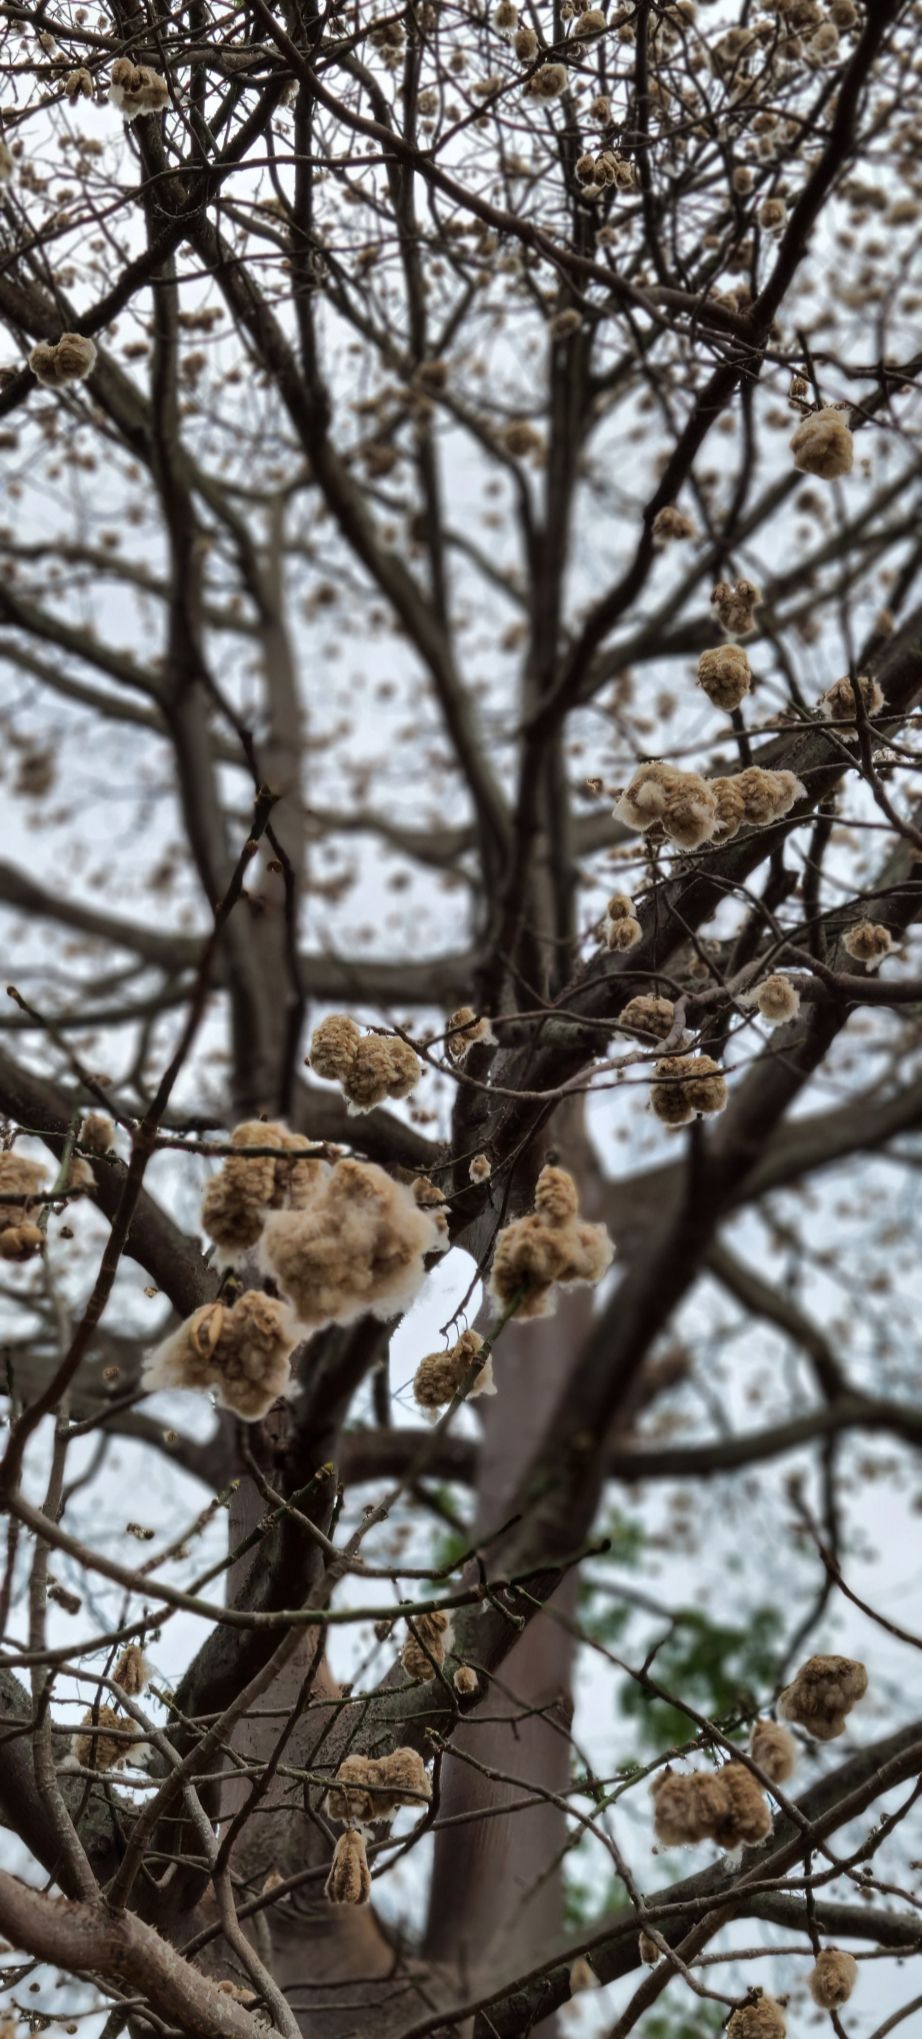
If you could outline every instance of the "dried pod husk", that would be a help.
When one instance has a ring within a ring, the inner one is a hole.
[[[476,1671],[469,1664],[459,1664],[455,1670],[452,1682],[456,1691],[461,1697],[468,1698],[477,1693],[479,1688],[479,1680]]]
[[[451,1639],[451,1624],[449,1615],[442,1609],[416,1614],[408,1624],[408,1633],[401,1652],[401,1665],[413,1682],[424,1683],[434,1679],[444,1664]]]
[[[852,926],[844,937],[843,946],[850,957],[862,963],[870,970],[874,971],[893,949],[894,943],[889,930],[885,925],[865,920]]]
[[[447,1351],[426,1355],[419,1365],[414,1380],[414,1398],[420,1407],[433,1412],[451,1402],[468,1375],[472,1361],[482,1349],[484,1341],[476,1331],[468,1331]],[[468,1391],[468,1399],[496,1393],[490,1354],[475,1376],[472,1387]]]
[[[785,2039],[787,2024],[784,2012],[774,1998],[760,1991],[747,2003],[734,2011],[726,2027],[726,2039]]]
[[[655,1064],[654,1077],[650,1098],[653,1111],[661,1123],[672,1129],[678,1129],[693,1122],[696,1118],[720,1113],[728,1103],[726,1079],[720,1066],[709,1055],[669,1055]]]
[[[114,1683],[129,1696],[138,1696],[145,1688],[150,1678],[150,1668],[142,1651],[138,1645],[130,1644],[124,1650],[117,1661],[112,1675]]]
[[[775,1027],[787,1024],[798,1017],[800,1009],[800,996],[796,987],[784,972],[775,972],[764,979],[751,991],[743,994],[739,1003],[756,1009],[769,1026]]]
[[[325,1895],[330,1902],[336,1904],[362,1905],[368,1902],[371,1894],[371,1879],[363,1835],[348,1828],[337,1841],[329,1874],[325,1886]]]
[[[672,1031],[675,1017],[675,1006],[672,1000],[652,994],[638,994],[627,1003],[619,1015],[618,1026],[635,1030],[657,1040],[665,1040]]]
[[[748,657],[742,646],[731,642],[703,652],[699,659],[697,670],[697,682],[713,705],[728,713],[738,708],[750,689],[752,676]]]
[[[130,1758],[132,1742],[142,1738],[140,1728],[127,1717],[109,1706],[101,1705],[96,1710],[89,1709],[83,1717],[80,1731],[72,1739],[73,1754],[79,1766],[102,1772],[117,1770]]]
[[[703,1771],[678,1774],[667,1769],[650,1786],[655,1803],[655,1829],[658,1840],[666,1846],[694,1844],[706,1839],[729,1851],[761,1843],[772,1831],[771,1809],[756,1779],[745,1765],[733,1759],[717,1771]]]
[[[28,358],[28,364],[37,381],[45,387],[54,388],[85,380],[93,371],[96,361],[97,351],[93,340],[79,334],[65,331],[56,343],[39,343],[32,350]]]
[[[142,115],[160,113],[169,102],[169,89],[166,80],[149,65],[131,63],[129,58],[119,58],[113,63],[110,73],[109,99],[129,124]]]
[[[473,1007],[463,1006],[455,1011],[449,1018],[447,1026],[447,1046],[450,1057],[456,1062],[461,1063],[475,1045],[495,1045],[496,1039],[490,1020],[486,1015],[477,1015]]]
[[[260,1420],[286,1390],[290,1375],[290,1358],[299,1340],[298,1328],[287,1305],[258,1289],[244,1292],[231,1309],[219,1303],[205,1305],[146,1357],[142,1373],[142,1385],[149,1393],[164,1388],[183,1388],[215,1395],[218,1402],[249,1422]]]

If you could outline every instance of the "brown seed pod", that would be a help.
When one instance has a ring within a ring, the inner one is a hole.
[[[795,1771],[797,1759],[797,1744],[795,1739],[785,1727],[769,1719],[760,1719],[754,1725],[750,1740],[750,1754],[759,1768],[772,1783],[783,1783],[788,1781]]]
[[[795,468],[824,480],[836,479],[852,473],[854,461],[854,443],[853,436],[842,413],[832,407],[823,407],[798,425],[790,441]]]
[[[517,1317],[527,1318],[551,1314],[555,1305],[555,1287],[598,1282],[610,1266],[614,1250],[604,1225],[590,1225],[578,1217],[578,1193],[572,1177],[564,1169],[548,1166],[539,1175],[535,1193],[535,1211],[506,1225],[497,1238],[490,1281],[490,1293],[504,1310],[515,1304]]]
[[[793,1681],[779,1696],[778,1707],[784,1718],[802,1724],[816,1740],[827,1741],[837,1738],[844,1730],[847,1715],[867,1691],[868,1675],[864,1663],[836,1655],[817,1655],[810,1658],[798,1671]]]
[[[362,1905],[368,1902],[371,1894],[371,1880],[363,1835],[350,1829],[340,1835],[336,1845],[329,1874],[325,1886],[325,1895],[330,1902],[336,1904]]]
[[[858,1976],[858,1965],[853,1956],[837,1949],[830,1947],[821,1950],[817,1957],[815,1965],[808,1978],[808,1987],[815,2003],[822,2009],[829,2010],[838,2008],[845,2004],[852,1995]]]
[[[726,2027],[726,2039],[785,2039],[787,2025],[784,2012],[774,1998],[760,1991],[747,2003],[734,2011]]]

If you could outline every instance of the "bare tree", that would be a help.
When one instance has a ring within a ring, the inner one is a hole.
[[[4,10],[0,217],[3,703],[9,831],[0,882],[10,993],[0,1024],[0,1218],[8,1420],[0,1483],[7,1533],[3,1590],[0,1927],[14,2018],[47,2025],[26,1994],[40,1963],[65,1977],[57,2016],[201,2038],[528,2033],[589,1984],[622,1983],[610,2032],[778,2039],[810,1994],[843,2039],[856,1978],[878,2039],[918,2015],[919,1904],[903,1828],[920,1766],[919,1633],[853,1583],[870,1479],[905,1480],[922,1428],[912,1396],[922,977],[918,972],[920,626],[918,5],[904,0],[647,0],[605,9],[430,1],[387,8],[11,3]],[[843,1609],[897,1656],[898,1676],[867,1669],[831,1647]],[[574,1720],[574,1668],[620,1705],[618,1746]],[[200,1628],[170,1689],[156,1658],[190,1616]],[[123,1505],[117,1453],[145,1466],[140,1498]],[[700,1561],[705,1605],[668,1579]]]

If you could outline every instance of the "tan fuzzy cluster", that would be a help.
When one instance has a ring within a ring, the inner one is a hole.
[[[616,893],[609,898],[602,926],[602,939],[610,952],[628,951],[641,941],[642,929],[635,913],[633,901],[628,894]]]
[[[142,1651],[138,1645],[130,1644],[121,1654],[112,1673],[113,1681],[119,1688],[130,1696],[138,1696],[145,1688],[150,1678],[150,1668]]]
[[[476,1044],[495,1044],[495,1038],[489,1018],[485,1016],[478,1017],[473,1007],[464,1006],[452,1013],[447,1026],[447,1041],[448,1053],[454,1061],[461,1063]]]
[[[841,412],[832,407],[825,407],[802,420],[791,437],[790,443],[796,469],[825,480],[833,480],[852,473],[854,458],[853,436]]]
[[[761,602],[761,593],[757,586],[747,579],[741,577],[733,584],[722,582],[715,585],[710,598],[712,610],[721,629],[727,637],[735,638],[748,636],[754,630],[756,612]]]
[[[329,1874],[325,1886],[325,1894],[329,1902],[336,1904],[362,1905],[368,1902],[371,1894],[371,1879],[363,1836],[355,1830],[347,1829],[337,1841]]]
[[[378,1758],[355,1754],[348,1755],[340,1765],[333,1783],[326,1794],[325,1808],[330,1818],[367,1824],[388,1819],[401,1806],[413,1806],[419,1809],[431,1799],[431,1787],[422,1758],[410,1747],[400,1747],[388,1755]]]
[[[160,113],[168,103],[169,92],[166,80],[150,66],[133,64],[128,58],[119,58],[113,63],[110,75],[109,99],[129,124],[142,115]]]
[[[872,970],[876,969],[895,946],[889,930],[885,925],[864,920],[854,925],[845,936],[843,945],[847,953],[855,960],[862,963]]]
[[[519,61],[524,63],[533,61],[539,50],[539,42],[536,32],[528,26],[522,26],[517,31],[514,38],[513,46],[516,57]]]
[[[675,1016],[675,1006],[672,1000],[653,994],[638,994],[627,1003],[619,1016],[618,1025],[646,1034],[658,1040],[665,1040],[672,1030]]]
[[[318,1076],[343,1084],[349,1072],[357,1048],[362,1038],[360,1028],[348,1014],[335,1013],[329,1015],[314,1029],[310,1046],[310,1065]]]
[[[751,687],[751,671],[747,654],[741,646],[732,643],[704,651],[699,659],[697,669],[697,682],[714,706],[730,713],[739,706]]]
[[[655,1805],[655,1828],[658,1841],[667,1846],[684,1845],[710,1840],[728,1851],[763,1841],[772,1830],[771,1809],[755,1778],[743,1764],[731,1760],[718,1771],[702,1771],[681,1775],[665,1770],[651,1787]]]
[[[468,1171],[470,1180],[477,1185],[490,1179],[492,1172],[492,1166],[487,1155],[483,1153],[478,1153],[471,1158]]]
[[[409,1043],[398,1036],[369,1035],[359,1042],[347,1075],[342,1082],[349,1115],[366,1114],[388,1098],[398,1100],[408,1097],[419,1081],[423,1070],[420,1060]]]
[[[455,1690],[461,1697],[469,1698],[476,1694],[479,1688],[479,1681],[477,1673],[471,1665],[461,1664],[455,1670],[452,1682]]]
[[[803,1725],[814,1739],[825,1742],[837,1738],[844,1730],[847,1715],[867,1691],[868,1675],[864,1663],[836,1655],[816,1655],[807,1660],[790,1685],[781,1694],[777,1705],[784,1718]]]
[[[839,2008],[849,2000],[858,1978],[858,1965],[854,1957],[847,1953],[831,1947],[820,1951],[813,1969],[808,1978],[808,1986],[814,2002],[822,2009],[829,2010]]]
[[[422,1071],[419,1059],[408,1043],[398,1036],[363,1035],[350,1015],[335,1013],[326,1017],[313,1032],[310,1051],[310,1065],[319,1076],[338,1082],[347,1098],[349,1112],[354,1115],[367,1112],[388,1098],[401,1099],[408,1096],[419,1080]]]
[[[281,1123],[256,1120],[241,1123],[231,1134],[231,1146],[238,1151],[228,1157],[207,1185],[202,1204],[202,1226],[225,1257],[231,1260],[257,1245],[268,1211],[283,1208],[301,1208],[311,1195],[316,1174],[324,1165],[312,1157],[310,1146]],[[267,1153],[250,1153],[253,1148],[274,1150]]]
[[[8,145],[0,138],[0,187],[9,183],[12,179],[14,167],[14,160]]]
[[[663,761],[653,761],[640,767],[617,802],[614,812],[626,825],[643,832],[658,824],[677,847],[687,850],[698,848],[712,837],[717,821],[717,801],[709,785],[698,773],[683,771]]]
[[[867,675],[859,676],[854,684],[849,676],[845,675],[830,686],[820,698],[819,711],[824,720],[832,722],[854,722],[856,718],[855,689],[857,689],[865,714],[871,716],[878,714],[885,705],[883,692],[877,680]]]
[[[745,797],[734,776],[722,776],[709,781],[715,800],[716,816],[713,841],[718,844],[732,840],[744,824],[746,811]]]
[[[201,1307],[147,1357],[142,1372],[142,1386],[147,1390],[181,1388],[213,1393],[220,1404],[250,1422],[260,1420],[288,1386],[291,1355],[298,1341],[298,1330],[286,1305],[257,1289],[243,1293],[232,1307],[219,1302]]]
[[[524,458],[542,453],[544,446],[544,440],[540,431],[528,420],[523,418],[510,421],[503,429],[500,435],[500,444],[509,455],[515,458]]]
[[[443,1192],[426,1176],[418,1176],[411,1184],[411,1193],[418,1207],[426,1212],[436,1229],[435,1243],[430,1250],[439,1253],[447,1251],[450,1241],[449,1218],[447,1200]]]
[[[466,1331],[448,1351],[430,1353],[422,1359],[416,1372],[413,1385],[414,1398],[421,1408],[432,1411],[449,1404],[467,1377],[472,1361],[482,1349],[484,1341],[476,1331]],[[492,1359],[489,1353],[468,1391],[468,1399],[494,1394],[496,1390],[492,1370]]]
[[[582,39],[594,36],[603,32],[606,26],[605,15],[601,9],[587,9],[577,17],[573,27],[572,33],[574,37]]]
[[[651,1967],[656,1966],[661,1957],[661,1951],[656,1942],[650,1935],[643,1931],[639,1934],[638,1945],[638,1952],[641,1962],[645,1965]]]
[[[80,98],[92,99],[94,90],[92,75],[86,67],[81,66],[69,73],[65,81],[65,93],[69,103],[74,105]]]
[[[533,1318],[554,1313],[556,1285],[598,1284],[612,1262],[614,1248],[604,1225],[591,1225],[578,1217],[578,1192],[572,1177],[563,1169],[546,1165],[537,1180],[534,1212],[508,1224],[497,1239],[490,1281],[490,1293],[504,1311],[515,1305],[519,1318]]]
[[[738,800],[742,800],[742,819],[739,826],[765,826],[784,817],[805,791],[801,781],[790,771],[773,771],[752,765],[728,780],[711,782],[720,810],[720,793],[715,790],[722,786],[733,788],[732,804],[734,809]],[[729,814],[727,813],[725,840],[737,831],[729,826]]]
[[[726,2027],[725,2039],[785,2039],[787,2024],[785,2015],[781,2007],[773,1997],[760,1992],[747,2003],[734,2011]]]
[[[13,1150],[0,1151],[0,1194],[21,1197],[21,1203],[0,1203],[0,1259],[10,1261],[26,1261],[43,1249],[44,1235],[31,1216],[31,1199],[42,1187],[46,1179],[46,1170],[41,1164],[30,1161]]]
[[[754,1761],[771,1783],[786,1783],[794,1773],[797,1760],[797,1741],[785,1727],[769,1719],[758,1719],[754,1725],[750,1740],[750,1753]]]
[[[431,1681],[443,1665],[451,1640],[451,1619],[443,1609],[414,1615],[401,1651],[401,1665],[413,1682],[422,1683]]]
[[[534,97],[542,101],[550,101],[560,96],[566,88],[567,76],[566,66],[558,63],[544,64],[535,73],[528,88]]]
[[[141,1732],[137,1725],[113,1708],[102,1705],[95,1710],[91,1709],[84,1715],[80,1731],[72,1740],[73,1755],[80,1766],[102,1772],[119,1769],[130,1757],[130,1742],[139,1739]]]
[[[105,1157],[112,1149],[115,1142],[115,1134],[112,1122],[105,1114],[91,1113],[84,1120],[80,1130],[79,1143],[95,1155]]]
[[[41,342],[33,348],[28,358],[29,367],[39,383],[46,387],[53,388],[85,380],[94,370],[97,353],[94,341],[79,334],[65,331],[56,344]]]
[[[660,549],[672,542],[693,539],[696,534],[696,527],[691,517],[673,505],[666,505],[655,514],[652,527],[653,544]]]
[[[378,1165],[347,1158],[333,1164],[319,1163],[309,1200],[303,1208],[270,1213],[260,1243],[262,1264],[291,1302],[302,1325],[316,1328],[329,1323],[349,1324],[368,1311],[386,1320],[407,1308],[423,1283],[426,1254],[443,1251],[444,1241],[435,1217],[419,1205],[412,1190],[393,1179]]]
[[[800,995],[788,976],[782,972],[774,972],[741,998],[740,1003],[757,1009],[768,1026],[775,1027],[789,1023],[797,1017],[800,1009]]]
[[[783,232],[787,219],[787,206],[783,199],[776,197],[769,197],[763,201],[758,211],[758,221],[763,231],[775,235]]]
[[[670,1055],[656,1063],[650,1097],[652,1108],[659,1121],[673,1130],[691,1123],[698,1117],[717,1114],[725,1108],[727,1101],[726,1079],[718,1063],[705,1054]]]

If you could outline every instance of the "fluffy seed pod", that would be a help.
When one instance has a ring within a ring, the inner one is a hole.
[[[490,1293],[504,1311],[515,1305],[519,1319],[551,1315],[555,1306],[555,1287],[581,1284],[596,1285],[610,1266],[614,1250],[604,1225],[590,1225],[578,1217],[578,1193],[572,1177],[565,1170],[549,1166],[542,1170],[536,1186],[534,1212],[507,1225],[497,1239],[490,1281]]]
[[[113,1681],[119,1688],[130,1696],[138,1696],[145,1688],[150,1678],[150,1668],[140,1647],[132,1644],[127,1646],[119,1658],[112,1674]]]
[[[462,1062],[473,1047],[478,1044],[493,1045],[496,1039],[489,1018],[482,1015],[478,1017],[471,1006],[463,1006],[453,1013],[447,1023],[447,1046],[450,1057],[456,1062]]]
[[[718,1771],[679,1775],[666,1770],[650,1786],[655,1804],[655,1829],[658,1840],[665,1846],[686,1845],[710,1839],[726,1851],[759,1844],[772,1830],[771,1809],[755,1778],[743,1764],[731,1760]]]
[[[14,166],[14,159],[6,143],[0,139],[0,189],[12,180]]]
[[[285,1207],[303,1208],[321,1177],[325,1164],[311,1157],[310,1147],[280,1123],[255,1120],[241,1123],[231,1134],[231,1144],[237,1151],[226,1160],[207,1185],[202,1203],[202,1224],[225,1260],[232,1261],[258,1243],[268,1211]],[[268,1153],[250,1153],[252,1148],[275,1150]]]
[[[720,1113],[727,1104],[726,1078],[718,1064],[709,1055],[671,1055],[656,1063],[650,1097],[652,1108],[659,1121],[673,1130],[694,1122],[697,1117]]]
[[[850,678],[847,674],[834,683],[820,696],[819,711],[824,720],[832,722],[854,722],[856,718],[855,688]],[[878,682],[868,675],[858,676],[855,684],[866,715],[875,716],[885,707],[884,695]]]
[[[467,1698],[476,1694],[479,1688],[479,1682],[477,1674],[471,1666],[466,1664],[460,1664],[455,1671],[453,1678],[453,1686],[459,1696]]]
[[[476,1184],[481,1183],[490,1179],[492,1172],[491,1164],[486,1154],[478,1153],[471,1158],[468,1171],[470,1180]]]
[[[587,1990],[601,1987],[600,1981],[588,1960],[583,1956],[578,1956],[569,1967],[569,1989],[571,1997]]]
[[[790,771],[773,771],[754,766],[734,775],[734,782],[744,804],[744,824],[751,826],[763,826],[784,817],[804,794],[804,786]]]
[[[673,505],[666,505],[657,512],[653,520],[652,531],[653,542],[657,549],[661,549],[672,542],[693,539],[696,534],[696,527],[691,517]]]
[[[498,4],[494,7],[492,15],[493,26],[501,33],[512,33],[518,28],[518,10],[513,0],[498,0]]]
[[[169,101],[168,82],[150,66],[133,64],[128,58],[119,58],[113,63],[110,74],[109,100],[121,112],[127,124],[144,115],[160,113]]]
[[[565,91],[567,80],[567,72],[564,65],[557,63],[543,64],[531,80],[530,90],[537,99],[544,101],[550,101],[560,96]]]
[[[790,979],[782,972],[775,972],[763,980],[754,990],[743,995],[740,1003],[757,1009],[768,1025],[775,1027],[789,1023],[797,1017],[800,1009],[800,995]]]
[[[408,1676],[416,1683],[430,1682],[444,1663],[451,1638],[451,1623],[449,1615],[442,1609],[415,1615],[412,1619],[412,1625],[408,1622],[408,1634],[401,1651],[401,1663]]]
[[[349,1828],[338,1838],[325,1887],[325,1894],[329,1902],[336,1904],[362,1905],[368,1902],[371,1894],[371,1880],[363,1835]]]
[[[400,1747],[384,1757],[373,1758],[358,1754],[347,1755],[326,1795],[325,1808],[331,1819],[369,1824],[388,1819],[395,1810],[406,1805],[421,1809],[431,1798],[431,1787],[422,1758],[410,1747]]]
[[[820,1951],[813,1969],[808,1978],[808,1986],[814,2002],[823,2010],[838,2009],[850,1999],[858,1977],[858,1964],[852,1955],[834,1948],[826,1948]]]
[[[774,236],[783,232],[787,219],[787,208],[783,199],[776,197],[768,197],[758,209],[758,222],[762,230]]]
[[[626,952],[636,946],[642,938],[642,930],[639,920],[631,913],[614,916],[609,912],[603,920],[601,930],[602,939],[609,952]]]
[[[28,364],[37,381],[45,387],[53,388],[85,380],[93,371],[96,361],[97,350],[92,340],[80,334],[64,332],[56,344],[44,342],[34,346],[28,358]]]
[[[717,809],[713,839],[714,843],[724,843],[734,838],[744,824],[746,813],[745,793],[740,789],[735,776],[722,776],[709,781]]]
[[[573,27],[572,33],[575,38],[582,39],[589,38],[600,34],[605,31],[606,23],[604,13],[598,9],[589,9],[577,17]]]
[[[95,1710],[91,1709],[85,1714],[81,1723],[81,1732],[72,1738],[73,1755],[80,1766],[102,1772],[120,1769],[130,1756],[130,1742],[140,1738],[141,1731],[129,1718],[110,1707],[102,1705]]]
[[[91,74],[86,67],[79,67],[69,73],[65,81],[65,93],[69,103],[74,104],[81,98],[91,100],[93,96],[93,82]]]
[[[329,1014],[314,1030],[310,1046],[310,1065],[317,1075],[341,1084],[345,1081],[362,1037],[360,1028],[349,1015],[341,1013]]]
[[[548,331],[551,337],[556,340],[564,339],[569,337],[580,329],[582,325],[582,316],[576,308],[565,308],[552,316],[548,322]]]
[[[776,2000],[760,1991],[747,2003],[734,2011],[726,2027],[726,2039],[785,2039],[787,2028],[785,2014]]]
[[[631,828],[643,832],[661,821],[669,797],[683,776],[677,768],[662,760],[655,760],[639,767],[618,800],[614,809],[615,816]]]
[[[518,60],[523,63],[532,62],[538,53],[539,45],[538,37],[533,29],[527,26],[522,26],[516,32],[513,43],[514,52]]]
[[[342,1085],[347,1101],[347,1109],[351,1115],[365,1114],[387,1098],[402,1099],[408,1096],[420,1080],[422,1065],[410,1044],[397,1036],[389,1037],[370,1035],[360,1041]]]
[[[349,1324],[368,1311],[386,1320],[409,1307],[425,1277],[425,1255],[444,1250],[444,1241],[435,1218],[418,1204],[412,1191],[375,1164],[346,1159],[322,1168],[309,1203],[305,1209],[270,1213],[260,1242],[261,1263],[290,1300],[301,1324],[315,1329],[327,1323]]]
[[[749,691],[751,684],[751,671],[747,654],[741,646],[730,643],[704,652],[699,659],[697,669],[697,682],[713,705],[727,712],[735,710]]]
[[[795,1772],[797,1757],[797,1745],[795,1739],[788,1730],[781,1725],[768,1719],[759,1719],[754,1725],[750,1740],[750,1753],[754,1761],[771,1783],[786,1783]]]
[[[421,1408],[432,1411],[447,1405],[458,1391],[468,1374],[472,1361],[482,1349],[484,1341],[476,1331],[466,1331],[448,1351],[432,1353],[424,1357],[417,1369],[413,1386],[414,1398]],[[495,1393],[491,1356],[488,1355],[468,1392],[468,1400]]]
[[[864,920],[851,927],[844,938],[843,946],[850,957],[863,964],[870,970],[875,970],[895,946],[888,928],[884,925]]]
[[[79,1137],[80,1145],[87,1148],[95,1155],[103,1157],[112,1150],[115,1140],[114,1128],[112,1122],[105,1114],[91,1113],[83,1120]]]
[[[790,439],[796,469],[825,480],[835,479],[852,473],[854,459],[854,445],[853,436],[841,412],[831,407],[824,407],[801,421]]]
[[[652,994],[638,994],[625,1005],[618,1019],[617,1026],[635,1030],[658,1040],[666,1040],[674,1024],[675,1006],[670,999]]]
[[[790,1686],[781,1693],[777,1706],[784,1718],[802,1724],[815,1740],[828,1741],[837,1738],[844,1730],[847,1715],[867,1691],[868,1675],[864,1663],[836,1655],[817,1655],[810,1658],[798,1671]]]
[[[691,852],[712,839],[717,820],[717,801],[709,785],[699,774],[683,772],[668,795],[662,817],[662,826],[667,837],[681,849]]]
[[[655,1941],[645,1932],[641,1932],[638,1941],[638,1951],[641,1962],[646,1966],[655,1967],[661,1957],[660,1949]]]
[[[213,1393],[218,1402],[250,1423],[261,1419],[287,1388],[290,1374],[290,1359],[298,1341],[298,1329],[287,1306],[258,1289],[242,1293],[231,1309],[219,1302],[200,1308],[144,1360],[141,1385],[149,1392],[173,1387]]]
[[[15,1262],[26,1261],[44,1249],[44,1234],[31,1218],[31,1199],[46,1182],[46,1170],[40,1163],[32,1162],[12,1149],[0,1152],[0,1194],[21,1197],[21,1203],[0,1204],[0,1259]]]
[[[761,593],[757,586],[748,580],[741,577],[735,584],[720,582],[713,588],[710,600],[713,612],[722,631],[730,638],[740,638],[749,635],[754,630],[756,612],[761,602]]]

